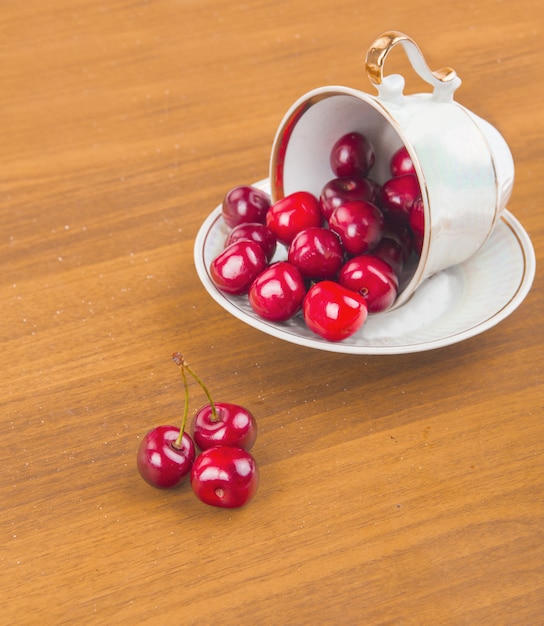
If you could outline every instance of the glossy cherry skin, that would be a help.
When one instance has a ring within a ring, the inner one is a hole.
[[[387,310],[394,302],[398,293],[398,278],[391,266],[382,259],[372,254],[368,254],[355,257],[347,261],[340,271],[338,278],[340,284],[359,293],[365,298],[369,313],[375,313]]]
[[[205,450],[195,459],[191,471],[191,485],[194,492],[201,501],[210,505],[223,508],[236,508],[246,505],[254,496],[259,486],[259,474],[257,465],[252,455],[242,448],[229,446],[216,446]]]
[[[266,268],[254,281],[250,287],[248,297],[250,305],[255,313],[265,319],[278,322],[285,321],[294,315],[301,307],[306,291],[304,280],[298,268],[287,261],[279,261]]]
[[[215,406],[217,419],[214,419],[212,408],[210,404],[201,407],[195,415],[191,425],[191,434],[194,442],[202,451],[218,445],[239,447],[249,451],[253,446],[257,437],[257,423],[252,413],[244,407],[233,403],[215,402]]]
[[[308,291],[303,304],[303,314],[306,324],[309,329],[325,339],[332,342],[340,341],[352,335],[361,328],[367,317],[367,304],[365,298],[360,294],[345,287],[334,281],[325,280],[314,284]]]
[[[246,185],[241,185],[233,188],[227,192],[222,203],[222,215],[225,222],[231,229],[239,224],[253,222],[265,223],[266,213],[271,204],[269,196],[263,191],[255,187]]]
[[[288,261],[297,267],[304,278],[313,279],[323,279],[335,277],[344,260],[344,251],[339,238],[335,233],[328,229],[320,227],[310,227],[299,232],[291,242],[288,252]]]
[[[271,261],[275,253],[277,245],[277,241],[275,236],[265,224],[259,223],[242,223],[232,229],[227,236],[224,246],[225,248],[238,241],[249,240],[259,244],[263,249],[266,255],[267,261]]]
[[[390,162],[390,171],[392,176],[395,177],[407,174],[416,174],[412,159],[411,158],[406,147],[402,146],[392,155]]]
[[[192,439],[187,433],[183,434],[181,448],[177,448],[175,443],[179,436],[181,430],[176,426],[165,425],[154,428],[145,435],[140,444],[137,454],[137,469],[144,480],[152,486],[165,489],[177,486],[189,473],[195,457],[195,447]]]
[[[321,211],[325,220],[329,220],[334,210],[340,205],[350,201],[367,201],[375,203],[379,197],[379,185],[367,178],[347,176],[332,179],[325,184],[321,192],[319,200]]]
[[[267,212],[266,219],[266,224],[276,237],[278,241],[286,245],[289,245],[297,233],[305,228],[313,226],[320,226],[322,222],[322,217],[318,199],[311,193],[304,191],[299,191],[288,195],[274,203]]]
[[[231,244],[215,257],[210,264],[210,276],[215,286],[223,292],[235,295],[247,293],[251,284],[258,274],[264,270],[267,264],[266,256],[262,247],[254,241],[243,240]]]
[[[373,166],[375,161],[375,154],[373,145],[365,135],[357,132],[352,132],[344,135],[336,141],[331,150],[330,155],[330,166],[336,177],[353,176],[360,176],[365,177]]]
[[[382,185],[381,194],[381,206],[390,220],[399,222],[404,224],[408,223],[409,216],[412,205],[421,195],[421,191],[417,177],[407,173],[406,175],[398,176],[388,180]]]
[[[351,256],[362,254],[374,248],[379,242],[383,234],[384,220],[383,215],[376,205],[363,201],[353,201],[344,204],[335,209],[329,221],[329,228],[338,235],[346,252]]]

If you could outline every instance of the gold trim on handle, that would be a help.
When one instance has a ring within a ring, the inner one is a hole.
[[[400,43],[405,43],[409,46],[403,46],[408,57],[417,73],[426,81],[430,74],[437,80],[443,83],[448,83],[454,80],[457,76],[456,72],[451,68],[447,67],[434,71],[430,70],[426,64],[420,49],[414,41],[407,35],[398,31],[387,31],[377,38],[368,50],[366,57],[366,69],[367,75],[371,83],[375,85],[381,85],[383,78],[383,71],[386,57],[393,48]]]

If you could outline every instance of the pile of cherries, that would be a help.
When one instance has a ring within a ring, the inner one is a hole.
[[[424,232],[424,213],[420,187],[412,161],[405,146],[398,149],[389,160],[391,177],[381,186],[369,176],[377,158],[373,145],[363,133],[351,132],[341,137],[330,150],[330,165],[335,177],[326,183],[318,197],[306,191],[297,191],[273,203],[265,192],[253,186],[238,185],[227,193],[222,204],[222,216],[229,230],[223,249],[212,261],[209,268],[211,279],[217,288],[230,295],[246,295],[254,312],[262,318],[276,322],[285,321],[301,311],[307,328],[329,341],[340,341],[350,336],[361,328],[369,314],[387,310],[397,298],[401,273],[411,255],[420,256]],[[278,244],[286,247],[286,259],[273,262]]]
[[[172,358],[180,369],[184,386],[185,398],[182,426],[162,425],[151,430],[142,439],[137,454],[137,468],[143,479],[152,486],[163,489],[176,487],[189,475],[192,488],[197,497],[204,503],[223,508],[235,508],[243,506],[251,500],[257,491],[259,480],[258,466],[249,451],[254,445],[257,435],[257,424],[251,412],[240,405],[223,402],[214,403],[208,388],[180,353],[176,351]],[[191,375],[205,392],[209,402],[197,411],[191,425],[191,434],[185,433],[189,404],[189,390],[187,374]],[[196,454],[197,447],[201,452]]]

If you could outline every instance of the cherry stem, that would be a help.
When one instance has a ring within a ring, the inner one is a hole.
[[[187,378],[184,367],[180,365],[180,369],[184,387],[184,393],[185,397],[183,417],[179,435],[177,439],[173,444],[175,448],[182,449],[182,441],[185,430],[187,420],[188,416],[189,402],[189,391]]]
[[[180,368],[184,377],[185,385],[186,381],[185,371],[189,372],[205,393],[211,408],[212,414],[211,421],[218,421],[217,411],[211,395],[208,389],[200,377],[196,373],[179,352],[175,352],[173,355],[173,360]]]

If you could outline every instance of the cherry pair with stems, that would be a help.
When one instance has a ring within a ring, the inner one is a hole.
[[[180,370],[184,388],[184,409],[181,427],[162,425],[150,430],[141,441],[137,455],[137,467],[142,478],[152,486],[164,489],[176,487],[189,475],[192,489],[198,498],[205,503],[222,508],[234,508],[242,506],[251,500],[257,491],[259,480],[258,466],[249,451],[257,438],[257,424],[251,412],[240,405],[222,402],[214,402],[208,388],[179,352],[175,352],[172,358]],[[189,407],[189,389],[187,373],[197,382],[206,395],[209,402],[197,411],[191,425],[191,435],[185,431]],[[200,454],[195,453],[198,446],[201,450]]]

